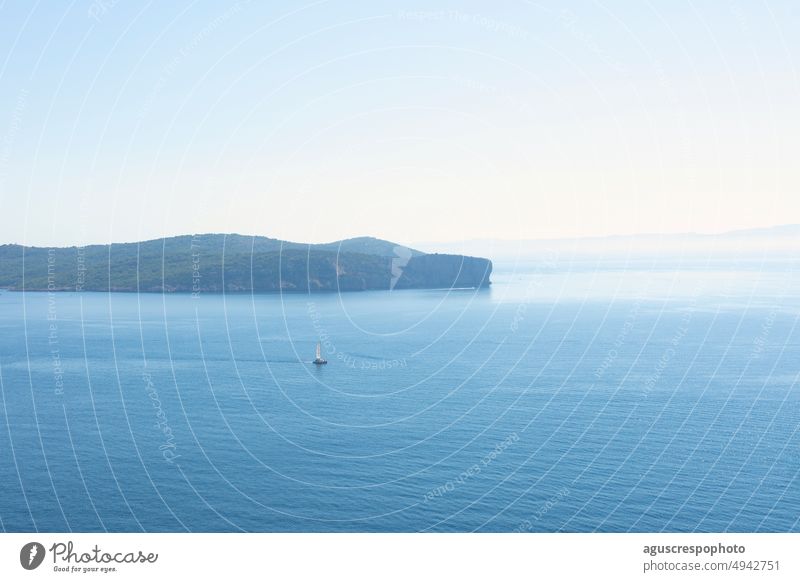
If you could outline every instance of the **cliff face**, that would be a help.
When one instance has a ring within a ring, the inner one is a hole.
[[[370,290],[483,287],[489,285],[492,263],[485,259],[455,255],[424,254],[379,239],[352,239],[345,244],[307,245],[250,237],[237,237],[228,242],[224,235],[204,235],[193,237],[189,236],[135,243],[49,249],[14,245],[0,245],[0,287],[12,290],[172,292],[297,292],[302,293]]]
[[[489,286],[492,269],[492,263],[487,259],[457,255],[435,254],[426,254],[412,257],[395,283],[395,289],[427,288],[480,288]]]

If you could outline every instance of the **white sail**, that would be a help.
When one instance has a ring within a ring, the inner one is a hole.
[[[321,347],[319,341],[316,346],[316,359],[319,360],[321,359]]]

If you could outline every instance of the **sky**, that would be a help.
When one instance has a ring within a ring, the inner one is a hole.
[[[129,241],[199,232],[234,232],[316,243],[367,234],[404,243],[492,238],[530,239],[656,232],[712,232],[800,222],[800,111],[800,6],[790,1],[569,2],[372,1],[252,2],[86,0],[43,2],[12,0],[0,3],[0,243],[63,245]]]

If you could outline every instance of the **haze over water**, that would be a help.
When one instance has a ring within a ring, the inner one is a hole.
[[[797,360],[800,279],[793,261],[587,261],[497,262],[491,290],[373,292],[317,295],[190,295],[71,293],[0,293],[0,481],[0,523],[6,531],[778,531],[797,531],[800,508]],[[311,366],[316,341],[321,341],[328,366]]]

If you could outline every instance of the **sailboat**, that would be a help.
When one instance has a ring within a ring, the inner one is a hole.
[[[313,362],[316,365],[323,365],[328,363],[327,360],[321,357],[321,346],[319,342],[318,342],[316,346],[316,356]]]

